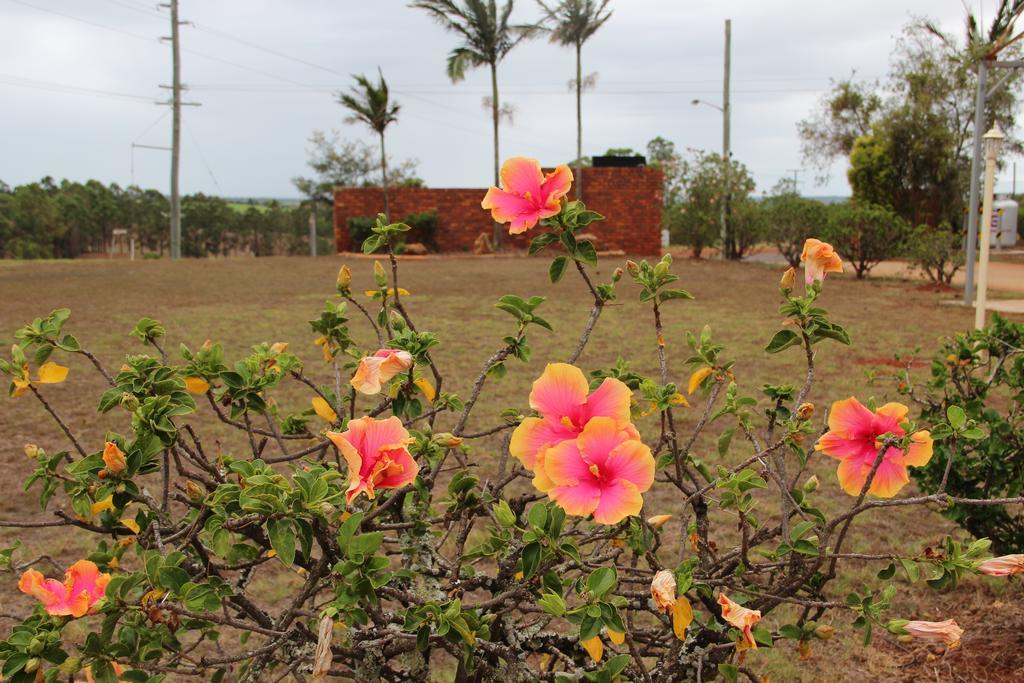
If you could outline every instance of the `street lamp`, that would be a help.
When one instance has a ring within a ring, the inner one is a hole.
[[[723,107],[700,99],[693,99],[690,103],[694,106],[705,105],[715,109],[722,113],[723,121],[722,177],[723,181],[723,200],[720,207],[721,235],[721,259],[727,259],[728,223],[729,204],[730,196],[729,190],[730,160],[730,138],[729,105],[727,99]]]
[[[980,248],[978,283],[975,318],[975,328],[980,329],[985,325],[986,317],[987,281],[991,234],[992,210],[994,187],[995,164],[1003,141],[1005,137],[997,122],[983,137],[985,157],[985,165],[983,206],[981,228],[979,232]]]

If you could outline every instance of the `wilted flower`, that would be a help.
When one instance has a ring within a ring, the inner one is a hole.
[[[841,487],[850,495],[858,495],[863,487],[878,455],[882,442],[879,438],[888,432],[902,438],[906,433],[900,425],[906,418],[908,407],[898,403],[887,403],[873,412],[863,405],[854,397],[834,402],[828,418],[829,431],[816,444],[815,449],[841,461],[837,473]],[[879,497],[892,497],[909,481],[907,466],[919,467],[927,464],[932,457],[933,441],[928,431],[918,431],[911,435],[911,444],[905,451],[895,446],[886,449],[868,492]]]
[[[540,164],[535,158],[514,157],[505,161],[500,172],[502,188],[490,187],[481,203],[482,208],[490,210],[494,220],[499,223],[509,223],[509,234],[520,234],[535,226],[540,220],[557,215],[561,209],[561,199],[569,192],[574,176],[567,165],[561,165],[549,174],[543,174]]]
[[[992,576],[1005,576],[1024,573],[1024,554],[1011,554],[1003,556],[991,558],[978,565],[977,570],[981,573]]]
[[[810,237],[805,242],[800,261],[804,263],[805,275],[805,282],[809,285],[816,281],[824,280],[826,273],[834,272],[839,273],[843,272],[843,266],[840,257],[836,254],[832,245]]]
[[[126,460],[124,452],[113,442],[106,442],[104,448],[102,456],[103,461],[106,467],[111,473],[116,474],[125,469],[126,465]]]
[[[676,601],[676,594],[677,584],[673,572],[663,569],[656,573],[651,584],[651,594],[657,608],[661,611],[667,612],[672,609]]]
[[[812,416],[815,410],[815,407],[813,403],[806,402],[799,405],[797,409],[797,416],[801,419],[807,419]]]
[[[952,618],[941,622],[923,621],[908,621],[902,628],[910,635],[918,639],[939,641],[952,650],[959,646],[963,631]]]
[[[761,617],[760,611],[746,608],[734,602],[726,596],[724,592],[720,592],[718,602],[721,607],[723,619],[742,632],[744,648],[757,649],[757,644],[752,632],[752,627],[760,621]]]
[[[45,579],[39,571],[30,569],[23,573],[18,585],[20,591],[36,598],[41,602],[46,612],[55,616],[72,616],[77,618],[88,614],[98,600],[103,598],[111,576],[99,572],[97,566],[89,560],[79,560],[68,569],[63,583],[53,579]]]
[[[377,420],[367,416],[349,421],[345,432],[327,432],[326,435],[340,450],[349,467],[349,484],[346,494],[349,503],[360,493],[365,492],[372,501],[377,489],[399,488],[415,480],[420,467],[407,451],[407,444],[414,442],[398,417],[393,416],[386,419]]]
[[[409,352],[395,349],[379,349],[374,355],[362,357],[355,374],[351,380],[351,385],[362,394],[373,395],[380,393],[383,384],[387,383],[396,375],[412,367],[413,363],[413,358]]]
[[[284,353],[287,349],[289,345],[287,342],[277,342],[270,346],[269,351],[273,354],[279,354]]]

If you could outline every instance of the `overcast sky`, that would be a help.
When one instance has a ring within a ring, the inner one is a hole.
[[[445,57],[457,39],[402,0],[181,0],[181,18],[195,23],[182,28],[183,80],[191,89],[187,98],[203,105],[184,109],[182,191],[239,196],[296,196],[290,178],[305,173],[309,134],[315,129],[339,129],[344,136],[373,141],[361,126],[348,125],[331,92],[348,87],[351,73],[372,73],[380,65],[402,109],[398,124],[389,128],[389,153],[397,159],[417,158],[420,175],[431,186],[485,186],[491,178],[490,121],[481,101],[490,88],[487,70],[473,72],[455,86],[445,77]],[[600,153],[612,146],[642,150],[650,138],[663,135],[681,148],[721,149],[721,115],[713,108],[689,104],[694,97],[721,104],[723,19],[732,18],[733,151],[752,170],[760,192],[801,166],[796,123],[809,113],[833,79],[855,71],[866,78],[884,76],[895,38],[911,17],[928,15],[959,34],[964,11],[962,0],[715,0],[612,0],[613,17],[584,48],[584,73],[598,73],[597,86],[584,97],[584,154]],[[45,177],[99,180],[168,190],[168,152],[130,147],[134,143],[166,147],[170,139],[170,117],[155,102],[168,96],[159,86],[170,82],[170,48],[157,37],[168,34],[168,16],[147,0],[0,0],[0,179],[12,185]],[[575,153],[574,99],[565,84],[575,71],[572,52],[541,40],[519,45],[498,68],[503,101],[515,107],[515,122],[502,128],[502,156],[533,155],[546,164],[568,161]],[[814,186],[809,168],[800,172],[801,190],[809,194],[849,194],[843,165],[837,163],[826,186]],[[525,22],[537,18],[533,1],[517,0],[514,19]],[[996,1],[985,0],[981,14],[990,20]]]

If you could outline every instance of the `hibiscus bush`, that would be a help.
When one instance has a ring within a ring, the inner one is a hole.
[[[930,379],[921,385],[916,385],[908,368],[897,373],[898,388],[920,405],[920,420],[936,423],[948,414],[950,424],[958,429],[936,444],[937,457],[913,473],[920,487],[929,493],[945,490],[960,496],[969,496],[980,490],[993,497],[1016,497],[1024,493],[1024,428],[1019,410],[1024,399],[1024,324],[1010,322],[996,314],[987,327],[945,339],[931,364]],[[942,509],[942,513],[979,538],[989,538],[998,552],[1024,552],[1024,517],[1019,509],[1010,509],[1001,505],[981,506],[953,504]]]
[[[0,551],[0,562],[17,574],[24,617],[0,643],[4,679],[18,682],[70,680],[81,673],[95,681],[342,679],[361,681],[604,681],[758,680],[761,648],[782,647],[805,653],[836,630],[820,620],[830,609],[868,641],[878,627],[956,647],[961,631],[953,619],[932,623],[889,612],[896,569],[943,587],[972,572],[1017,573],[1018,557],[986,559],[987,542],[947,542],[942,553],[874,556],[850,552],[845,544],[859,515],[882,507],[929,504],[987,505],[993,501],[949,493],[944,485],[924,496],[906,496],[907,470],[933,461],[933,434],[968,440],[973,426],[950,413],[914,425],[905,406],[846,398],[825,411],[812,403],[816,350],[823,344],[850,344],[847,332],[822,309],[825,275],[843,268],[831,245],[815,240],[804,249],[804,282],[790,268],[780,282],[781,327],[766,343],[766,354],[797,354],[805,371],[751,394],[709,327],[676,339],[665,333],[665,320],[682,314],[690,295],[679,287],[671,258],[627,263],[606,281],[596,278],[594,245],[578,236],[602,217],[566,198],[573,176],[564,165],[545,177],[536,161],[517,157],[502,169],[506,188],[491,188],[482,204],[515,231],[535,230],[531,253],[552,252],[550,278],[580,277],[592,296],[591,312],[569,357],[549,360],[531,388],[492,425],[474,420],[474,409],[514,363],[531,360],[530,337],[559,323],[545,314],[545,300],[526,291],[504,296],[494,305],[508,315],[508,331],[483,358],[460,396],[433,357],[442,340],[417,324],[393,249],[409,226],[378,217],[362,250],[381,253],[370,292],[353,292],[351,270],[342,266],[334,295],[308,323],[319,356],[303,360],[282,343],[259,343],[241,358],[229,358],[216,341],[172,353],[161,323],[145,318],[133,330],[146,352],[129,354],[115,373],[74,336],[64,309],[17,329],[17,343],[0,365],[14,399],[35,400],[52,421],[64,450],[28,445],[27,481],[50,516],[0,522],[11,527],[65,527],[87,538],[90,551],[64,570],[49,556],[27,557],[18,545]],[[85,442],[48,396],[48,384],[75,380],[59,362],[68,355],[85,356],[107,384],[96,409],[119,417],[123,427],[100,443]],[[611,367],[580,366],[583,354],[613,300],[650,325],[650,349],[660,371],[645,377],[623,360]],[[879,564],[878,584],[836,597],[833,582],[849,562]],[[285,383],[296,383],[310,398],[306,411],[285,415],[276,399]],[[850,502],[832,516],[820,506],[823,488],[846,490]],[[809,460],[834,457],[838,475],[822,482],[807,473]],[[237,437],[204,437],[199,412]],[[320,386],[305,371],[322,362],[334,380]]]

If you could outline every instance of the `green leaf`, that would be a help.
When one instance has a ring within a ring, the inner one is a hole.
[[[892,579],[896,572],[896,566],[894,563],[890,563],[887,567],[881,570],[877,574],[877,578],[884,580],[888,580]]]
[[[568,261],[567,256],[562,255],[555,258],[552,262],[549,268],[549,276],[552,283],[556,283],[561,279],[565,272]]]
[[[963,409],[956,405],[950,405],[947,409],[946,414],[948,421],[955,431],[961,431],[964,427],[966,423],[966,415]]]
[[[794,624],[787,624],[779,627],[779,634],[784,638],[799,640],[803,639],[803,630],[798,626]]]
[[[516,517],[506,500],[500,500],[494,507],[493,509],[495,517],[500,525],[507,528],[513,526],[516,521]]]
[[[290,521],[286,519],[272,519],[267,521],[266,526],[271,545],[274,550],[281,561],[290,567],[294,562],[296,549],[294,532]]]
[[[695,298],[688,292],[681,289],[672,289],[670,290],[665,290],[660,292],[658,296],[659,302],[664,302],[668,300],[679,299],[688,300],[692,300]]]
[[[729,428],[724,430],[720,436],[717,443],[718,452],[720,457],[725,455],[728,450],[736,428]]]
[[[771,339],[766,348],[767,353],[778,353],[790,347],[801,343],[801,337],[791,330],[779,330]]]
[[[524,578],[528,579],[534,575],[539,567],[541,558],[541,553],[542,549],[539,543],[534,542],[526,545],[522,552],[522,558]]]
[[[578,260],[592,266],[597,266],[598,258],[594,244],[588,240],[585,240],[578,243],[573,256]]]
[[[563,617],[566,611],[566,604],[564,599],[558,594],[551,592],[545,592],[537,601],[538,605],[546,612],[556,617]]]
[[[554,232],[547,232],[539,235],[531,241],[528,251],[529,255],[535,255],[553,243],[558,241],[558,234]]]
[[[587,590],[594,596],[598,598],[602,598],[617,585],[617,576],[614,568],[608,567],[601,567],[591,573],[587,580]]]

